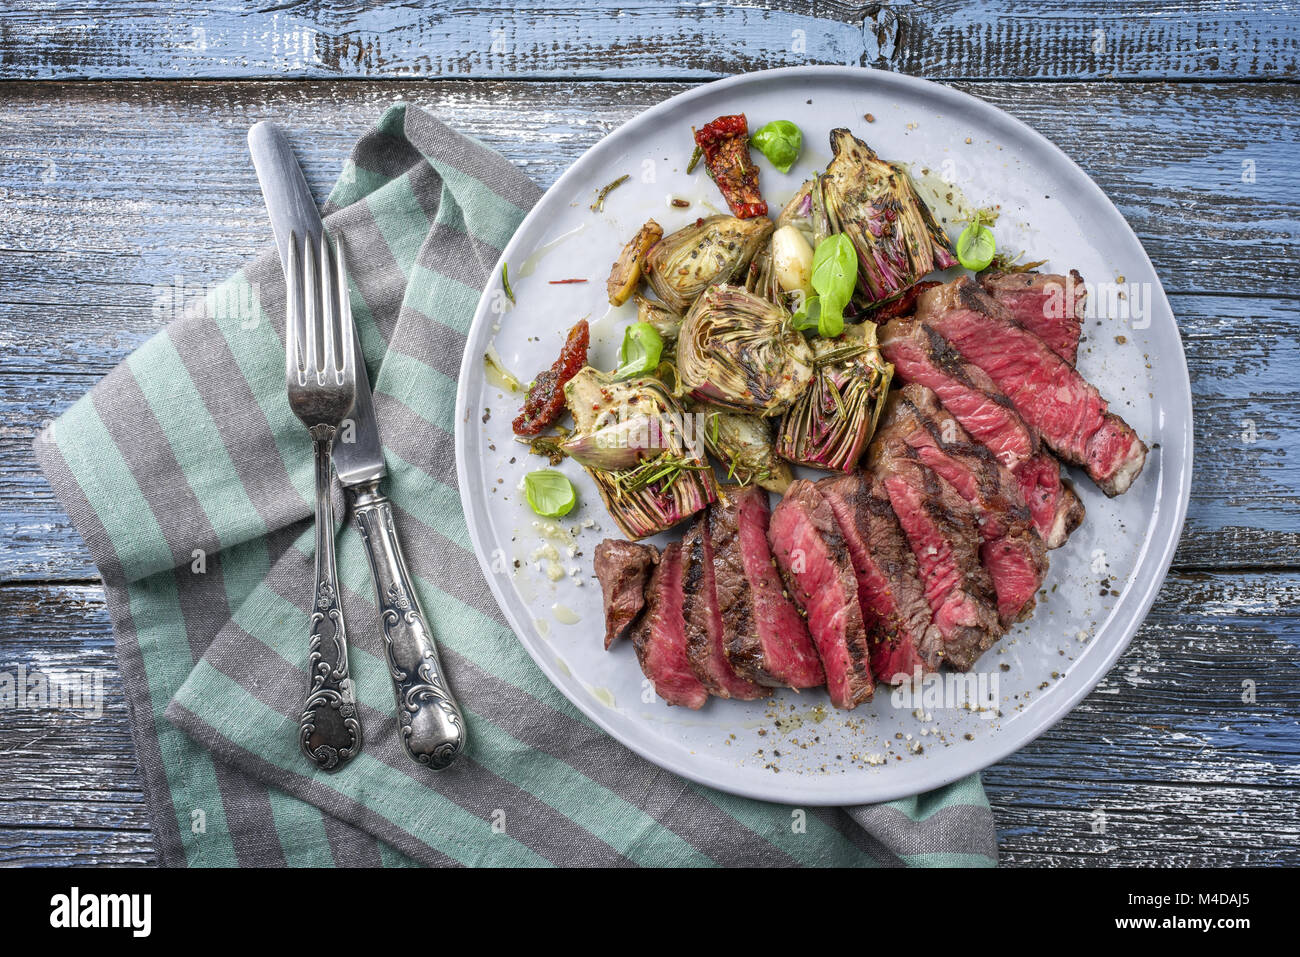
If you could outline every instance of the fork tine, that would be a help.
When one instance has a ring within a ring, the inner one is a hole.
[[[335,259],[335,279],[339,309],[339,318],[341,341],[342,371],[345,382],[354,382],[356,377],[356,354],[355,329],[350,306],[350,298],[346,265],[341,238],[336,238],[334,243]]]
[[[320,358],[321,314],[320,291],[316,276],[315,250],[309,236],[303,236],[303,265],[301,281],[305,306],[305,364],[308,375],[319,383],[323,381],[321,377],[322,363]]]
[[[303,315],[301,285],[302,274],[300,258],[298,253],[296,233],[291,232],[288,245],[286,280],[286,320],[285,327],[286,379],[290,382],[299,382],[303,369],[301,354]]]
[[[321,313],[320,321],[322,344],[322,373],[332,382],[338,381],[339,362],[336,352],[338,336],[336,332],[339,311],[337,305],[330,254],[329,241],[324,229],[321,229],[317,250],[318,254]]]

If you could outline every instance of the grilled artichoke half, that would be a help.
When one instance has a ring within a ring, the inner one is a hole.
[[[646,256],[649,283],[660,300],[678,314],[685,313],[703,290],[712,284],[732,282],[741,279],[750,262],[772,233],[774,223],[762,216],[744,220],[726,215],[716,215],[698,221],[661,239]]]
[[[771,421],[753,415],[721,410],[697,403],[692,410],[702,415],[703,438],[707,449],[726,469],[728,479],[742,485],[755,484],[782,495],[794,479],[788,463],[776,455]]]
[[[816,369],[810,387],[799,395],[782,419],[776,445],[777,454],[790,461],[829,471],[848,471],[854,468],[873,435],[886,399],[894,368],[882,358],[876,344],[875,323],[866,322],[847,327],[844,334],[835,340],[816,339],[812,344]]]
[[[918,193],[904,167],[881,160],[873,150],[846,129],[835,129],[830,136],[834,157],[813,191],[813,218],[819,232],[847,234],[854,245],[860,262],[859,285],[860,305],[869,308],[897,297],[931,271],[957,265],[957,259],[947,237]]]
[[[737,286],[709,286],[683,320],[677,348],[677,369],[682,388],[698,400],[733,410],[772,417],[781,413],[805,390],[813,376],[812,351],[804,337],[789,325],[789,314],[782,306]]]
[[[716,486],[699,437],[695,435],[680,406],[659,380],[647,376],[617,381],[613,376],[585,366],[565,386],[566,404],[577,426],[562,447],[582,465],[594,481],[608,511],[628,538],[637,540],[665,530],[701,510],[716,499]]]

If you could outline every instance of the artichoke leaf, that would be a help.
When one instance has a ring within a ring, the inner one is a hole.
[[[664,342],[666,348],[675,343],[678,338],[682,317],[662,303],[638,294],[634,298],[637,309],[637,321],[646,323],[652,326],[658,331]]]
[[[756,484],[766,489],[783,495],[794,479],[789,464],[776,455],[771,421],[753,415],[712,408],[703,404],[695,404],[694,410],[703,414],[704,441],[708,450],[726,469],[728,479],[742,485]]]

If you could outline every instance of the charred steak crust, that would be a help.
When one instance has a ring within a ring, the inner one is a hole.
[[[708,511],[709,532],[714,553],[715,590],[722,621],[726,658],[736,673],[745,680],[764,686],[802,688],[824,685],[824,671],[808,633],[806,624],[785,591],[767,542],[769,510],[766,491],[755,485],[731,493],[729,502],[716,502]]]
[[[716,569],[707,511],[693,521],[682,543],[684,560],[683,583],[683,605],[688,660],[698,680],[715,696],[743,700],[752,700],[771,694],[771,689],[739,676],[728,660],[725,645],[725,624],[722,618],[716,590]]]
[[[647,607],[631,631],[632,644],[644,675],[650,680],[658,695],[671,705],[679,705],[695,710],[703,706],[708,697],[708,691],[693,674],[686,651],[685,625],[682,608],[682,556],[680,543],[671,543],[665,549],[651,576],[647,591]]]
[[[822,661],[832,705],[849,710],[873,696],[874,686],[870,666],[870,647],[857,594],[857,583],[848,550],[829,506],[811,482],[801,479],[794,481],[772,514],[768,540],[789,592],[807,616],[809,631]]]
[[[601,585],[606,626],[604,646],[607,651],[616,639],[626,636],[645,606],[645,589],[652,570],[659,560],[659,552],[654,546],[630,542],[622,539],[606,539],[599,543],[594,550],[594,571]]]
[[[1128,424],[1111,412],[1098,391],[1036,335],[1027,330],[969,277],[963,277],[927,290],[918,296],[917,317],[949,342],[965,359],[982,368],[1011,400],[1024,419],[1063,460],[1083,467],[1108,497],[1124,493],[1142,469],[1148,449]]]

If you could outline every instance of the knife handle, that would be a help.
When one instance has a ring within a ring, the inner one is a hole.
[[[404,749],[413,761],[438,771],[451,765],[466,747],[466,728],[463,714],[446,681],[434,637],[414,589],[395,529],[391,502],[378,491],[378,480],[358,486],[354,498],[354,511],[372,569],[387,659],[394,690]]]
[[[318,425],[312,432],[315,461],[315,557],[316,581],[310,627],[308,666],[310,685],[300,724],[300,745],[306,756],[322,770],[333,771],[340,768],[358,754],[362,747],[362,730],[349,669],[347,636],[338,581],[334,547],[330,476],[331,453],[334,428]]]

